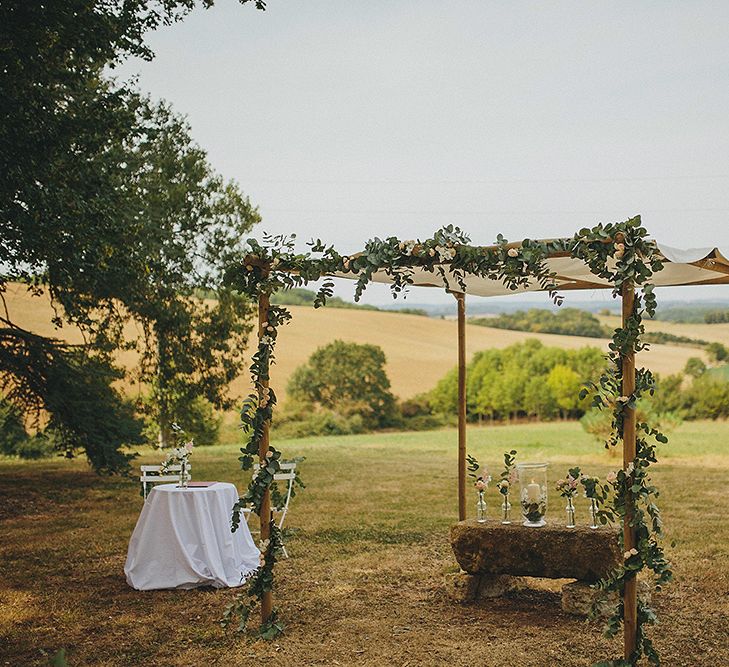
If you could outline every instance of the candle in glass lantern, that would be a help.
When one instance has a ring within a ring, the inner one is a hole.
[[[529,502],[537,502],[540,500],[541,490],[540,486],[532,479],[530,484],[527,487],[527,494]]]

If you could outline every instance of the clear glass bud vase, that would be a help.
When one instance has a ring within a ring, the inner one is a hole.
[[[178,488],[187,488],[188,482],[187,461],[183,459],[180,463],[180,471],[178,484]]]
[[[597,506],[597,502],[594,498],[590,498],[590,528],[595,529],[599,528],[597,521],[597,514],[598,510]]]
[[[511,505],[509,501],[509,495],[505,494],[501,507],[502,511],[502,518],[501,523],[506,525],[511,524]]]
[[[566,528],[575,528],[575,508],[571,497],[567,497],[566,516]]]
[[[478,495],[477,510],[477,521],[480,523],[486,523],[486,504],[483,491],[479,491]]]

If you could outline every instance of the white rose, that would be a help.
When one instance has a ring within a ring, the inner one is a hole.
[[[518,250],[515,248],[510,248],[508,251],[508,256],[514,258],[518,257]]]

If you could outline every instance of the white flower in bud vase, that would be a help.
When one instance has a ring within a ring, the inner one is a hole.
[[[272,458],[273,454],[273,451],[270,450],[266,452],[266,458],[268,459]]]
[[[612,471],[607,474],[606,479],[609,483],[614,484],[617,480],[617,473],[614,471]]]
[[[508,251],[508,256],[514,258],[518,257],[519,253],[517,249],[515,248],[510,248]]]

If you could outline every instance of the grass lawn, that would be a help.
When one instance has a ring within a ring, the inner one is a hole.
[[[233,590],[213,590],[138,592],[128,587],[122,574],[127,544],[143,502],[129,481],[95,477],[82,461],[51,460],[32,464],[0,459],[0,526],[0,665],[46,665],[48,655],[65,646],[70,665],[440,665],[587,666],[595,659],[618,655],[623,644],[602,639],[601,626],[562,614],[557,593],[536,589],[478,605],[456,605],[445,596],[443,576],[456,570],[446,534],[456,515],[455,430],[276,441],[285,454],[307,456],[301,472],[308,487],[296,498],[286,524],[293,530],[286,543],[292,558],[280,564],[275,601],[288,627],[275,643],[253,642],[221,629],[216,623]],[[670,553],[677,581],[654,599],[662,622],[652,633],[668,667],[729,666],[729,527],[726,519],[729,482],[729,424],[701,422],[684,424],[673,433],[653,477],[660,487]],[[522,461],[540,459],[550,462],[550,484],[573,463],[602,476],[619,464],[571,422],[469,429],[469,450],[498,474],[503,450],[517,448]],[[246,481],[237,466],[235,445],[196,449],[194,457],[195,478],[235,482],[240,490]],[[553,493],[549,517],[562,521],[562,503]],[[158,462],[160,454],[145,450],[141,462]],[[489,490],[491,515],[496,516],[497,494]],[[584,499],[578,507],[578,520],[587,521]]]

